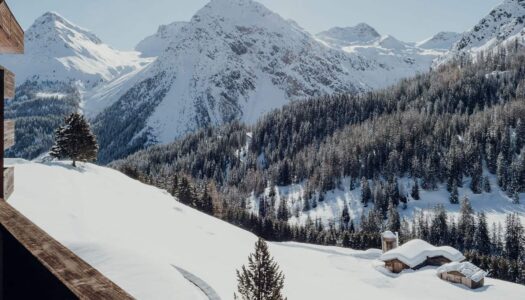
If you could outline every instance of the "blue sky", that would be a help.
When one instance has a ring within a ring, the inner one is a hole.
[[[494,7],[504,0],[300,0],[259,0],[266,6],[284,17],[293,19],[310,32],[316,33],[334,26],[350,26],[361,22],[365,22],[376,28],[381,34],[390,34],[404,41],[419,41],[440,31],[465,31],[474,25]],[[24,28],[29,27],[36,18],[47,11],[56,11],[74,23],[94,32],[105,42],[119,49],[132,49],[142,38],[155,32],[159,25],[176,21],[189,20],[194,13],[208,2],[207,0],[37,0],[6,0]]]

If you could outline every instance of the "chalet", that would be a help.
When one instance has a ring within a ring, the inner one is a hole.
[[[452,262],[460,262],[466,259],[458,250],[448,246],[436,247],[422,240],[414,239],[398,247],[383,253],[380,258],[385,264],[385,267],[394,273],[399,273],[405,269],[411,269],[416,270],[425,266],[440,266]]]
[[[479,268],[473,264],[469,262],[452,262],[447,264],[443,265],[437,269],[437,273],[438,277],[444,280],[454,283],[462,284],[472,289],[481,288],[484,284],[484,278],[488,273]]]

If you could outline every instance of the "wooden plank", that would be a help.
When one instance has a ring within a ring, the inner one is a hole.
[[[20,54],[24,52],[24,32],[22,28],[12,13],[5,0],[0,0],[0,53],[7,53]]]
[[[9,70],[4,67],[0,66],[0,69],[3,71],[4,75],[3,74],[4,82],[4,99],[10,99],[14,98],[15,94],[15,74]]]
[[[4,150],[13,147],[15,144],[15,121],[13,120],[5,120],[4,123]]]
[[[4,176],[3,189],[4,192],[3,199],[6,200],[10,197],[14,190],[14,167],[5,167],[3,173]]]
[[[20,213],[6,202],[0,200],[0,224],[12,235],[57,278],[73,292],[79,299],[133,299],[130,295],[123,290],[64,246],[58,242]]]

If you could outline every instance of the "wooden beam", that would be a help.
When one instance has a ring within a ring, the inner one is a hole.
[[[64,246],[54,239],[11,206],[7,202],[0,200],[0,224],[13,236],[58,279],[80,299],[133,299],[130,295]]]
[[[0,53],[5,53],[20,54],[24,52],[24,32],[22,28],[12,13],[9,7],[5,1],[0,1]]]
[[[2,66],[0,66],[0,70],[3,74],[3,79],[4,99],[10,99],[14,98],[15,94],[15,76],[13,72]]]
[[[4,142],[4,150],[8,149],[14,146],[15,144],[15,121],[13,120],[5,120],[4,123],[4,138],[3,136]]]
[[[4,195],[2,195],[3,199],[6,200],[10,197],[14,190],[14,167],[5,167],[3,171],[4,179],[3,185],[3,189]]]

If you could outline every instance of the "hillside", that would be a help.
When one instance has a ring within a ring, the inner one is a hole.
[[[474,26],[469,30],[462,34],[461,36],[451,49],[450,53],[445,57],[444,61],[463,55],[471,56],[475,56],[481,52],[489,52],[497,49],[499,45],[505,45],[512,44],[517,42],[523,44],[523,38],[525,26],[525,2],[521,0],[505,0],[492,10]]]
[[[17,179],[15,191],[9,202],[50,234],[138,299],[206,299],[200,290],[186,280],[173,265],[200,278],[215,290],[222,299],[230,299],[236,287],[235,270],[247,262],[247,255],[252,251],[256,237],[245,231],[201,213],[181,204],[164,191],[135,181],[114,170],[87,164],[73,170],[67,163],[53,162],[44,164],[19,160],[10,162],[15,165]],[[290,299],[348,299],[349,295],[365,295],[373,299],[387,298],[392,299],[520,299],[525,291],[525,287],[487,277],[484,288],[473,291],[448,283],[437,278],[433,266],[416,272],[405,272],[399,275],[388,274],[378,265],[378,250],[358,251],[333,247],[325,247],[294,243],[270,243],[270,249],[286,276],[284,293]]]

